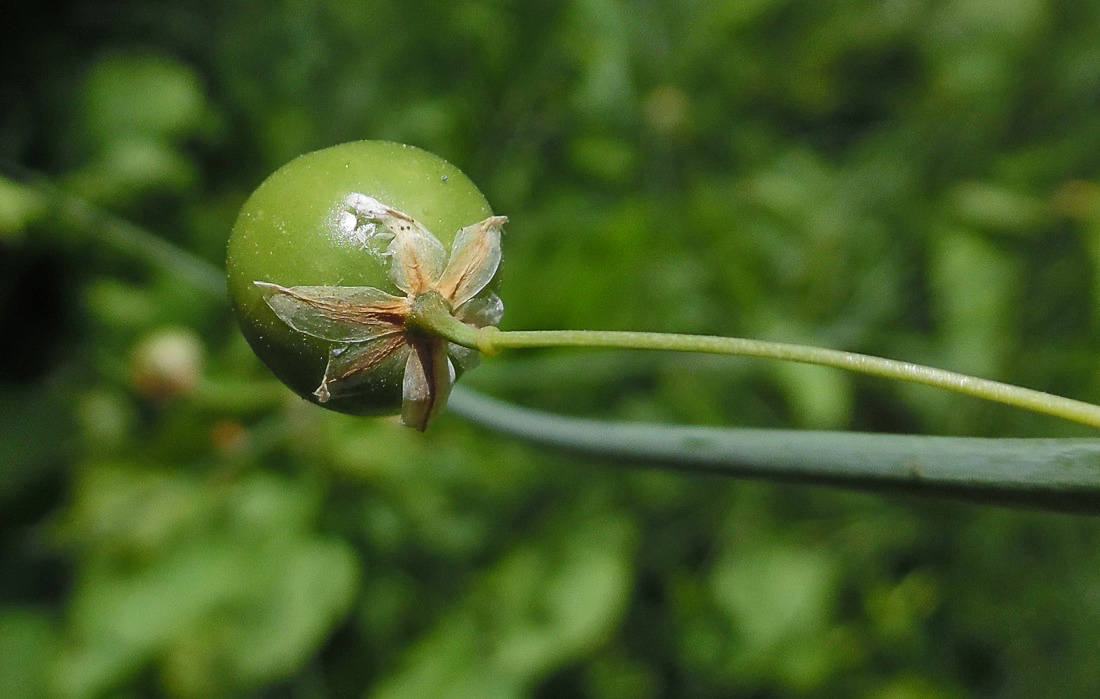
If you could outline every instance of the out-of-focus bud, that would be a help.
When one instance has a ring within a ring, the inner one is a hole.
[[[202,374],[204,361],[204,348],[196,334],[189,330],[177,328],[165,328],[156,331],[144,338],[134,350],[131,361],[131,377],[135,389],[144,396],[156,400],[166,400],[191,394],[197,386]]]

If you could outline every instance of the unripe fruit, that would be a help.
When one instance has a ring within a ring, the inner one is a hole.
[[[402,410],[404,363],[384,362],[355,384],[353,393],[317,394],[333,351],[341,352],[341,343],[301,332],[277,314],[264,297],[277,287],[373,287],[398,297],[406,293],[396,286],[387,263],[393,253],[378,249],[373,239],[374,224],[357,226],[348,199],[361,194],[359,201],[374,200],[419,222],[449,250],[458,231],[492,216],[487,201],[470,180],[451,164],[426,151],[392,142],[362,141],[335,146],[298,157],[269,176],[246,201],[234,227],[227,249],[228,292],[243,333],[255,353],[279,379],[304,398],[341,412],[363,415],[389,414]]]

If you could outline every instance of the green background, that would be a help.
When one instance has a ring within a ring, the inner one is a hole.
[[[342,696],[1095,697],[1100,685],[1100,525],[1093,519],[654,472],[534,450],[444,415],[422,436],[388,419],[353,419],[307,405],[269,377],[236,329],[217,275],[177,250],[219,267],[238,207],[267,174],[302,152],[363,137],[404,141],[437,153],[464,170],[509,221],[502,272],[505,329],[608,328],[743,335],[883,354],[1100,402],[1100,4],[1087,0],[613,2],[609,0],[434,2],[21,2],[6,10],[0,52],[0,638],[0,696]],[[507,352],[464,378],[464,383],[523,404],[574,415],[693,424],[997,436],[1085,436],[1083,428],[922,388],[761,361],[599,352]]]

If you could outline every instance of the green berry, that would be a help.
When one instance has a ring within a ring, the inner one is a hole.
[[[330,353],[340,345],[296,330],[272,311],[256,281],[283,287],[372,287],[401,297],[402,291],[396,287],[378,250],[371,252],[370,243],[342,222],[350,195],[368,196],[419,221],[449,250],[457,232],[492,215],[486,199],[463,173],[437,156],[414,147],[390,142],[360,141],[331,147],[298,157],[269,176],[245,202],[229,240],[227,255],[228,292],[243,333],[257,355],[280,380],[305,399],[319,403],[315,392],[322,381]],[[404,364],[389,361],[374,369],[368,381],[358,382],[355,394],[335,396],[322,405],[341,412],[362,415],[392,414],[401,411]]]

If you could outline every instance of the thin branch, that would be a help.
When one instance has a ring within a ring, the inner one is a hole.
[[[781,360],[837,368],[868,375],[930,386],[1059,418],[1100,429],[1100,406],[1044,392],[909,362],[826,348],[743,338],[647,332],[570,330],[526,331],[500,331],[494,328],[482,329],[477,346],[487,353],[494,353],[505,348],[562,347],[642,349],[716,354]],[[451,340],[465,344],[461,338]]]
[[[67,192],[45,179],[28,175],[24,184],[45,197],[52,215],[81,231],[95,234],[97,242],[108,246],[121,254],[147,262],[191,285],[196,289],[217,298],[226,298],[226,284],[223,270],[164,239],[152,232],[128,221],[80,197]]]

